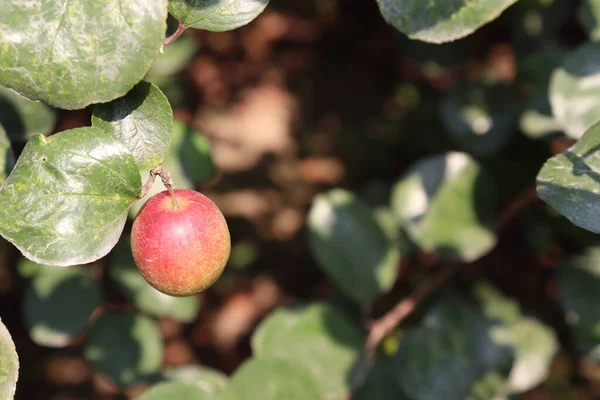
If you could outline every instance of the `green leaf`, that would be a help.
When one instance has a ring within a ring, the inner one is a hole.
[[[130,312],[111,312],[104,315],[94,323],[90,330],[84,350],[84,355],[94,368],[105,374],[121,386],[126,386],[149,378],[158,372],[163,356],[163,347],[162,338],[157,324],[150,318]]]
[[[35,276],[41,272],[46,269],[55,269],[55,266],[49,266],[41,264],[36,263],[30,260],[25,258],[21,258],[17,264],[17,269],[18,273],[21,278],[31,278]]]
[[[270,314],[258,327],[250,341],[255,355],[260,358],[281,358],[302,367],[310,373],[317,385],[321,398],[341,398],[348,395],[354,388],[356,382],[352,381],[353,370],[359,361],[363,335],[359,327],[351,320],[330,305],[321,303],[313,303],[278,310]]]
[[[12,400],[15,393],[19,370],[19,360],[14,343],[9,332],[3,322],[0,319],[0,400]]]
[[[194,189],[194,184],[206,179],[212,178],[216,172],[216,167],[212,161],[210,145],[207,138],[203,136],[188,125],[180,121],[175,121],[173,127],[171,149],[163,162],[163,169],[169,172],[174,183],[174,188],[189,189]],[[134,203],[130,211],[131,218],[133,218],[146,201],[154,195],[164,190],[164,186],[160,182],[156,182],[149,191],[146,196]],[[149,173],[145,171],[141,173],[143,183],[146,182],[148,178]]]
[[[599,328],[600,312],[598,305],[600,301],[600,292],[598,288],[600,284],[600,247],[591,247],[582,255],[573,257],[567,260],[559,266],[557,277],[557,284],[559,301],[564,311],[565,319],[570,329],[571,337],[578,352],[600,364],[600,332]]]
[[[442,119],[446,127],[454,138],[461,149],[477,156],[484,157],[493,155],[500,151],[510,140],[516,126],[518,107],[518,99],[510,88],[503,86],[485,86],[473,85],[471,86],[458,86],[446,92],[440,108]]]
[[[10,141],[5,132],[2,125],[0,125],[0,185],[2,184],[12,169],[14,165],[15,160]]]
[[[533,317],[524,317],[511,327],[511,332],[516,351],[516,359],[508,380],[508,385],[505,391],[512,394],[517,393],[522,393],[534,388],[544,381],[548,377],[553,360],[559,349],[559,343],[555,333],[552,329]]]
[[[12,172],[0,189],[0,234],[15,245],[26,257],[38,263],[63,266],[88,263],[106,255],[117,242],[127,217],[127,209],[141,192],[139,173],[132,155],[118,139],[97,128],[88,127],[65,131],[47,138],[42,135],[36,135],[27,143]]]
[[[511,43],[518,54],[524,54],[536,50],[550,42],[556,41],[561,32],[564,25],[570,20],[571,12],[573,7],[568,1],[556,0],[523,0],[518,2],[507,11],[506,19],[511,27]]]
[[[223,397],[228,400],[255,400],[260,392],[260,400],[318,400],[322,399],[311,375],[303,368],[290,361],[280,359],[258,358],[252,358],[240,366],[233,375]]]
[[[515,360],[507,381],[502,390],[503,395],[525,392],[537,386],[547,378],[554,358],[559,348],[558,340],[554,331],[535,318],[522,315],[518,302],[514,299],[505,296],[487,282],[478,282],[474,289],[474,294],[486,316],[502,322],[505,335],[509,336],[514,346]]]
[[[3,125],[8,135],[12,140],[22,142],[27,141],[33,134],[38,133],[46,135],[52,132],[56,119],[56,115],[55,111],[43,103],[29,100],[6,88],[0,86],[0,125]]]
[[[419,0],[377,0],[380,11],[386,21],[411,38],[434,43],[440,43],[449,42],[467,36],[485,24],[496,18],[507,8],[517,0],[440,0],[435,2]]]
[[[25,297],[23,313],[25,324],[33,341],[39,345],[51,347],[63,347],[69,344],[73,336],[79,333],[85,329],[94,310],[101,304],[101,292],[97,280],[91,276],[85,267],[78,266],[66,268],[46,268],[36,275],[27,290]]]
[[[598,151],[600,144],[600,123],[590,128],[582,138],[573,146],[564,152],[551,158],[544,164],[537,177],[537,192],[539,197],[570,220],[573,224],[596,233],[600,233],[600,172],[600,155]]]
[[[376,360],[374,365],[368,376],[364,385],[353,395],[352,400],[412,400],[403,393],[394,378],[395,370],[393,359],[385,356],[379,356]]]
[[[560,67],[555,70],[551,79],[549,92],[552,109],[554,115],[565,131],[567,135],[578,140],[584,133],[589,128],[600,119],[600,43],[587,43],[577,48],[567,55]]]
[[[142,395],[134,399],[139,400],[165,400],[169,399],[178,400],[215,400],[215,397],[211,394],[206,392],[197,386],[178,382],[167,382],[165,383],[160,383],[151,387]]]
[[[600,41],[600,0],[582,0],[582,1],[577,11],[577,16],[581,24],[587,32],[590,40],[595,41]]]
[[[257,17],[267,6],[269,0],[169,0],[169,12],[185,26],[217,32],[232,30],[245,25],[249,23]]]
[[[445,154],[424,158],[411,167],[402,179],[397,182],[392,193],[391,204],[395,214],[411,239],[422,249],[429,252],[435,252],[449,259],[469,262],[480,258],[492,249],[496,243],[496,234],[492,226],[496,196],[496,188],[487,172],[471,157],[463,153],[450,152]]]
[[[57,108],[72,109],[83,108],[89,104],[110,101],[127,93],[148,71],[161,46],[166,30],[167,0],[140,0],[133,2],[117,0],[99,0],[95,1],[77,0],[41,0],[24,4],[19,0],[3,1],[0,17],[0,29],[3,33],[0,37],[0,84],[11,88],[28,98],[42,101]]]
[[[179,382],[196,385],[208,393],[217,395],[226,387],[228,380],[227,376],[218,370],[199,365],[184,365],[180,366],[170,367],[165,370],[163,375],[168,379]]]
[[[178,123],[175,128],[182,137],[180,144],[178,147],[177,152],[174,156],[178,156],[182,164],[183,172],[190,181],[196,183],[207,181],[213,178],[217,172],[217,168],[212,159],[212,148],[211,143],[206,136],[189,125]]]
[[[521,309],[518,302],[514,299],[505,296],[487,281],[481,281],[474,284],[473,295],[485,316],[498,320],[508,326],[518,323],[522,317]]]
[[[140,310],[153,316],[161,317],[168,316],[179,322],[186,323],[192,322],[198,314],[200,307],[199,298],[196,296],[182,297],[173,297],[162,293],[150,286],[139,272],[133,259],[129,240],[123,237],[111,253],[111,265],[109,271],[111,277],[116,281],[120,288],[133,302]]]
[[[563,131],[560,123],[554,118],[546,91],[540,91],[534,94],[520,117],[519,126],[520,130],[528,137],[535,140],[536,139],[547,137],[551,134]]]
[[[139,169],[144,170],[149,170],[155,167],[164,160],[170,149],[173,123],[173,114],[169,102],[159,88],[148,82],[142,81],[124,96],[111,102],[94,106],[91,125],[112,133],[123,142],[134,156]]]
[[[463,400],[469,398],[492,398],[501,388],[510,370],[513,360],[513,350],[506,338],[500,337],[495,330],[497,324],[466,303],[457,299],[446,297],[431,308],[419,325],[406,331],[400,343],[400,347],[394,358],[395,369],[394,374],[396,381],[404,393],[415,399],[428,399]]]
[[[173,42],[164,48],[163,53],[158,56],[144,79],[156,84],[162,88],[161,84],[165,79],[174,75],[182,71],[188,66],[199,47],[198,43],[193,36],[186,32],[180,36],[177,40]]]
[[[342,189],[334,189],[315,198],[308,216],[309,242],[312,253],[321,266],[336,284],[349,296],[360,302],[367,302],[388,291],[393,286],[397,273],[400,256],[398,248],[391,245],[385,233],[378,224],[371,210],[350,192]]]

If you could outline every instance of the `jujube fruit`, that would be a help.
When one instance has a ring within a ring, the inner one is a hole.
[[[161,192],[149,199],[140,210],[133,224],[131,236],[131,244],[134,260],[140,272],[151,286],[164,293],[173,296],[189,296],[205,290],[219,278],[228,260],[231,248],[230,236],[227,224],[223,215],[219,209],[210,199],[195,191],[184,189],[175,189],[174,193],[176,204],[168,191]]]

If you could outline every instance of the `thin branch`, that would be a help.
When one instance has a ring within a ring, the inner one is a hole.
[[[420,286],[408,297],[402,300],[387,313],[382,317],[372,323],[369,333],[364,345],[364,351],[367,358],[374,359],[379,345],[384,338],[391,333],[393,329],[409,316],[422,301],[438,287],[449,279],[453,275],[457,268],[451,265],[441,267],[439,272]]]
[[[522,192],[519,196],[510,202],[502,211],[498,217],[497,222],[497,229],[501,230],[507,226],[520,212],[530,205],[540,200],[537,194],[535,187],[531,187]]]
[[[159,175],[162,170],[162,163],[157,166],[149,171],[149,175],[148,179],[142,188],[142,192],[140,196],[139,197],[140,199],[144,197],[146,195],[153,185],[155,181],[157,175]]]
[[[164,39],[161,45],[160,52],[162,55],[164,51],[164,47],[172,43],[178,38],[179,38],[186,28],[180,21],[179,24],[175,32],[170,36]]]

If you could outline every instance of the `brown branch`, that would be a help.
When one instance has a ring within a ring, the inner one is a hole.
[[[178,38],[182,35],[186,28],[180,21],[179,24],[175,32],[170,36],[164,39],[161,45],[160,51],[161,55],[164,51],[164,47],[172,43]]]
[[[157,166],[149,171],[149,175],[148,179],[142,188],[142,192],[138,199],[140,199],[144,197],[146,195],[153,185],[157,176],[159,175],[162,170],[162,163]]]
[[[384,338],[391,333],[393,329],[409,316],[422,301],[438,287],[449,279],[453,275],[456,270],[456,266],[452,265],[442,266],[439,272],[420,286],[408,297],[402,300],[387,313],[382,317],[372,323],[369,333],[364,345],[365,356],[369,359],[374,359],[379,345]]]
[[[540,200],[537,194],[535,187],[530,187],[524,191],[516,198],[509,203],[501,212],[497,219],[497,229],[501,230],[507,226],[520,212],[530,205],[535,203]]]

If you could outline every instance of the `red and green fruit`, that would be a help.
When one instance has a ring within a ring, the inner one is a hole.
[[[210,287],[220,276],[228,260],[231,247],[229,231],[224,217],[219,209],[210,199],[195,191],[177,188],[174,192],[175,202],[167,190],[150,198],[140,210],[133,224],[131,238],[132,253],[137,267],[148,283],[161,292],[173,296],[187,296],[196,294]]]

